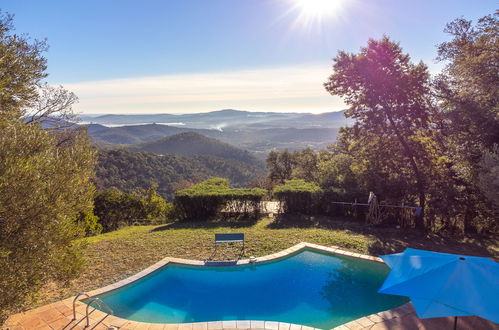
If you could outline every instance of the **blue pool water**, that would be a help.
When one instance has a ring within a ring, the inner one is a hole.
[[[253,265],[222,267],[201,267],[170,264],[138,281],[114,291],[99,296],[114,312],[116,316],[132,320],[156,323],[173,323],[227,320],[259,320],[276,321],[300,324],[320,328],[331,328],[363,316],[399,306],[407,302],[408,298],[376,293],[390,270],[383,264],[342,256],[322,253],[311,250],[303,250],[289,257],[275,261]]]

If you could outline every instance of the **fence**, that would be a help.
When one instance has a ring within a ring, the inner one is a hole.
[[[395,205],[383,204],[379,203],[376,196],[371,191],[369,198],[368,203],[349,202],[333,202],[325,203],[324,208],[325,213],[329,215],[341,215],[350,216],[360,220],[364,220],[367,224],[374,225],[388,225],[399,226],[402,228],[413,228],[415,225],[415,221],[421,212],[421,208],[417,206]]]

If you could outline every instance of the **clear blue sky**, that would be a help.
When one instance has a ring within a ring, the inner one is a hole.
[[[323,8],[320,14],[298,0],[49,0],[1,0],[0,5],[2,11],[14,14],[17,33],[27,33],[36,38],[47,38],[50,48],[46,56],[49,62],[49,82],[64,85],[75,90],[81,99],[81,112],[174,112],[207,111],[215,107],[231,107],[252,109],[250,100],[261,93],[266,95],[255,102],[254,110],[272,110],[283,111],[293,102],[292,98],[284,101],[286,93],[295,95],[295,111],[323,111],[342,106],[329,95],[317,104],[312,103],[313,95],[304,93],[300,102],[296,92],[307,86],[298,86],[301,71],[323,70],[323,75],[304,78],[302,84],[317,80],[317,89],[323,94],[320,84],[327,78],[332,58],[340,50],[357,51],[371,37],[378,38],[385,34],[398,41],[414,60],[424,60],[434,72],[440,67],[433,62],[436,55],[435,45],[448,38],[442,31],[446,23],[458,17],[473,19],[492,13],[498,6],[495,0],[330,0],[335,6]],[[202,102],[202,90],[187,107],[184,101],[193,94],[181,88],[181,80],[198,82],[197,88],[203,89],[203,84],[213,81],[211,102]],[[237,97],[227,98],[213,96],[219,89],[248,101],[239,103]],[[233,85],[241,89],[255,87],[251,94],[245,95],[234,93]],[[112,103],[121,97],[128,98],[126,102]],[[234,82],[235,76],[251,83]],[[259,75],[262,80],[262,90],[257,89]],[[171,95],[168,100],[161,98],[165,94]],[[274,94],[264,94],[271,88]],[[295,80],[287,84],[286,79]]]

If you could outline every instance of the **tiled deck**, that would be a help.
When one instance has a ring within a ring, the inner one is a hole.
[[[159,329],[163,330],[232,329],[261,329],[284,330],[312,330],[313,328],[305,326],[280,322],[262,321],[227,321],[169,324],[146,323],[127,320],[90,308],[89,319],[90,326],[86,329]],[[76,305],[76,320],[73,320],[73,297],[11,316],[4,325],[3,330],[85,329],[86,321],[85,316],[86,304],[78,301]],[[334,329],[345,330],[370,329],[374,330],[389,329],[426,329],[430,330],[453,329],[454,318],[441,318],[421,320],[417,317],[411,303],[391,310],[367,316],[340,326]],[[137,280],[162,267],[169,263],[175,263],[199,266],[204,266],[206,262],[174,258],[166,258],[133,276],[111,285],[87,293],[92,297],[113,290]],[[296,252],[304,248],[309,248],[379,262],[383,262],[380,258],[346,251],[335,247],[326,247],[308,243],[301,243],[281,252],[263,257],[257,258],[255,262],[263,262],[283,257]],[[458,329],[499,329],[499,325],[474,317],[459,318]],[[236,265],[250,264],[250,259],[238,260]]]

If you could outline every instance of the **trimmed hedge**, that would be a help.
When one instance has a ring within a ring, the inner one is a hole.
[[[260,203],[265,194],[265,190],[257,188],[230,188],[228,179],[218,178],[214,178],[192,186],[188,188],[180,190],[175,193],[174,203],[176,216],[181,219],[199,220],[204,221],[217,216],[235,216],[252,217],[257,218],[260,213]]]
[[[273,196],[281,203],[280,211],[284,213],[291,213],[314,214],[318,213],[322,194],[322,189],[316,184],[311,182],[307,182],[303,180],[286,180],[284,184],[276,187],[273,191]]]

